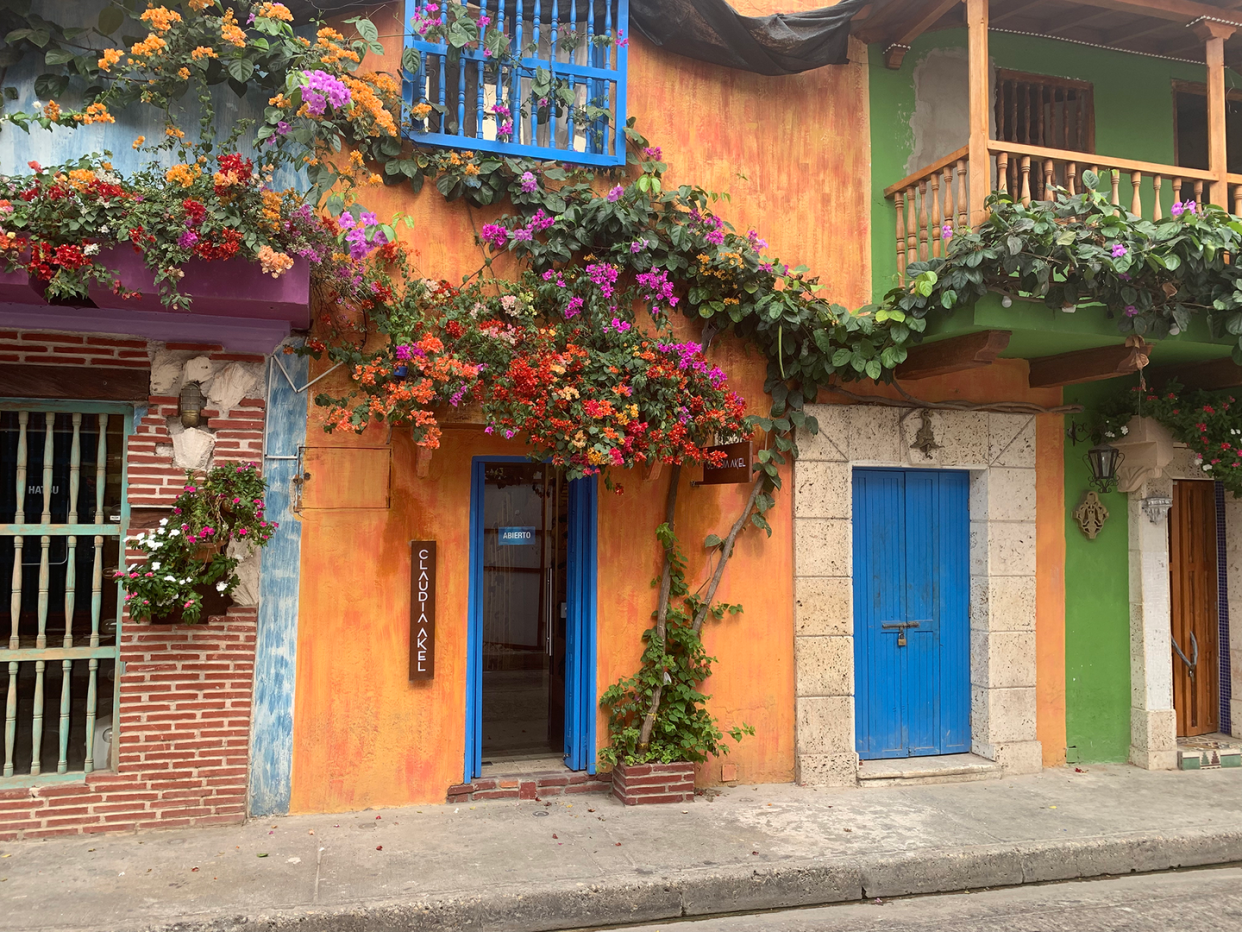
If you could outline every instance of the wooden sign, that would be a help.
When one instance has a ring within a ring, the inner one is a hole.
[[[435,618],[435,608],[437,573],[437,544],[435,540],[423,541],[411,541],[411,616],[409,677],[411,681],[434,678]]]
[[[706,452],[725,451],[726,459],[721,467],[704,466],[702,485],[748,483],[752,479],[753,442],[749,441],[739,442],[706,448]]]

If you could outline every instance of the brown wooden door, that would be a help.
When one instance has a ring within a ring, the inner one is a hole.
[[[1219,728],[1216,516],[1214,483],[1206,481],[1177,481],[1174,486],[1173,505],[1169,518],[1172,634],[1175,645],[1172,656],[1174,697],[1178,736],[1192,736],[1216,732]]]

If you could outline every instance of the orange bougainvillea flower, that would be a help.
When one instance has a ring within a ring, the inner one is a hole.
[[[173,25],[182,21],[180,14],[160,5],[159,7],[150,7],[139,16],[142,21],[147,23],[150,28],[160,33],[168,31]]]
[[[213,58],[218,58],[217,54],[213,48],[206,46],[197,46],[191,53],[192,60],[197,61]]]
[[[108,71],[114,65],[120,61],[123,56],[123,52],[118,49],[105,49],[97,63],[98,67],[104,71]]]

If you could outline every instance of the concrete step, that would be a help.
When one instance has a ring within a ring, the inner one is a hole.
[[[861,761],[858,775],[860,785],[867,787],[888,786],[910,786],[968,782],[1002,778],[1003,770],[998,763],[974,754],[930,756]]]

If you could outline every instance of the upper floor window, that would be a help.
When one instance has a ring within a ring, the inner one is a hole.
[[[1203,170],[1209,168],[1208,147],[1207,89],[1205,84],[1175,80],[1173,84],[1174,104],[1174,127],[1175,165]],[[1226,110],[1227,168],[1230,173],[1242,173],[1242,90],[1228,88],[1226,98]]]
[[[995,118],[997,140],[1088,153],[1095,151],[1093,89],[1090,82],[998,69],[996,73],[996,93]]]
[[[408,37],[404,57],[407,136],[414,142],[568,162],[605,166],[625,164],[626,77],[628,34],[628,0],[482,0],[478,3],[406,1]]]

